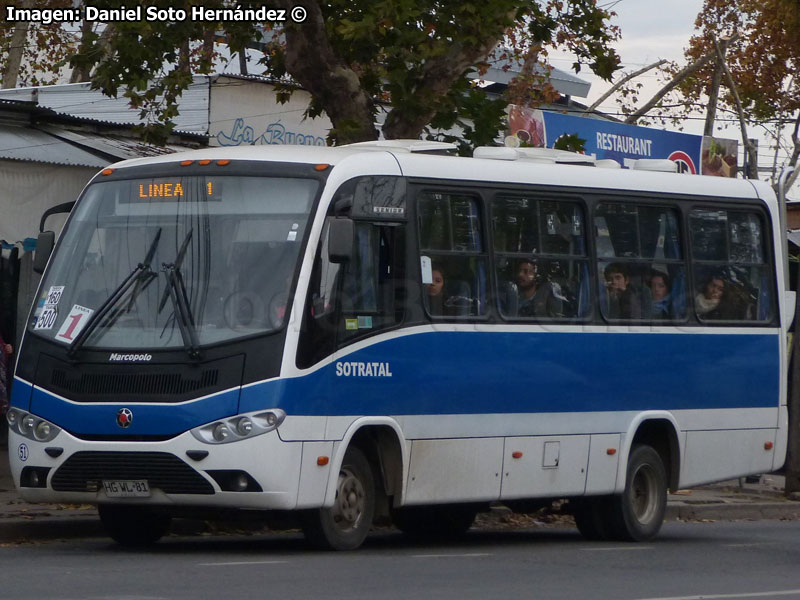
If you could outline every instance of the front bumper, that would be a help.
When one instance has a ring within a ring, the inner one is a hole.
[[[290,510],[297,507],[303,442],[282,442],[276,431],[233,443],[216,445],[203,444],[188,432],[167,441],[149,442],[113,442],[81,440],[63,430],[50,442],[36,442],[10,430],[9,435],[9,458],[12,477],[23,499],[29,502],[104,503],[118,502],[174,506],[194,506],[267,510]],[[111,498],[106,495],[102,482],[106,480],[136,480],[147,479],[150,489],[150,497]],[[225,491],[211,473],[230,470],[243,471],[256,483],[247,491]]]

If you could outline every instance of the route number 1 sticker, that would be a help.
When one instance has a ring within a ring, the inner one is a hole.
[[[94,310],[75,304],[65,319],[55,338],[68,343],[72,343],[74,339],[87,323]]]

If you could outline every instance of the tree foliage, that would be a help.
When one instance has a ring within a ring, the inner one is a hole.
[[[60,69],[77,48],[77,42],[75,34],[62,24],[55,22],[48,24],[29,22],[9,22],[5,20],[6,14],[4,9],[0,14],[0,72],[5,87],[48,85],[58,82]],[[71,0],[37,0],[20,3],[20,7],[46,9],[70,8],[72,4]]]
[[[795,0],[705,0],[704,6],[696,21],[698,32],[691,40],[686,55],[690,61],[714,50],[714,42],[736,36],[728,45],[726,59],[745,109],[754,120],[764,120],[791,114],[800,109],[800,79],[795,76],[800,70],[800,4]],[[685,97],[696,100],[706,93],[714,72],[715,61],[711,61],[685,82],[681,89]],[[729,91],[720,98],[728,107],[732,107],[733,100]]]
[[[310,92],[312,99],[307,114],[312,116],[324,111],[333,123],[330,140],[339,143],[377,139],[375,123],[379,102],[390,105],[383,129],[386,138],[419,137],[429,123],[455,124],[462,109],[488,118],[496,131],[499,127],[498,111],[490,106],[479,109],[474,105],[485,96],[481,90],[470,86],[468,73],[486,68],[488,55],[503,41],[516,57],[534,56],[537,61],[546,47],[563,47],[577,55],[576,68],[583,64],[608,79],[620,62],[610,45],[617,31],[607,23],[611,14],[597,7],[596,0],[369,0],[275,0],[267,5],[288,10],[300,4],[307,11],[304,23],[287,22],[277,29],[270,24],[241,21],[207,22],[188,19],[178,22],[116,23],[105,45],[97,33],[85,36],[79,52],[72,59],[73,67],[94,68],[93,84],[110,95],[124,94],[151,119],[149,137],[163,139],[177,110],[174,102],[190,82],[191,74],[212,72],[212,61],[200,56],[189,69],[189,52],[208,39],[209,32],[222,33],[233,51],[251,46],[267,32],[263,59],[264,73],[278,80],[299,85]],[[211,0],[201,3],[206,9],[231,8],[227,0]],[[100,9],[120,6],[118,0],[98,0],[92,4]],[[475,124],[468,134],[485,138],[486,124]],[[173,1],[155,0],[151,5],[167,8],[175,5]]]

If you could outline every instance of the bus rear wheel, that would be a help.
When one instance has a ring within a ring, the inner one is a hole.
[[[146,547],[155,543],[168,533],[171,522],[170,516],[153,510],[149,508],[140,506],[101,504],[97,507],[101,522],[108,535],[119,544],[128,547]]]
[[[371,466],[361,450],[351,446],[346,452],[339,474],[335,501],[332,507],[311,510],[304,513],[302,521],[303,532],[309,542],[317,548],[335,550],[352,550],[358,548],[364,541],[371,527],[375,508],[375,486]]]
[[[667,499],[667,479],[665,467],[659,454],[649,445],[634,445],[629,456],[625,489],[621,496],[613,496],[611,514],[614,533],[616,538],[628,541],[644,541],[655,536],[663,524]]]

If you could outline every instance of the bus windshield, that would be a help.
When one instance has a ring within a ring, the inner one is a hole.
[[[318,183],[312,179],[296,178],[219,176],[143,178],[90,184],[76,208],[53,258],[30,327],[33,332],[72,347],[79,336],[83,347],[152,350],[211,344],[279,329],[288,315],[288,299],[292,278]]]

